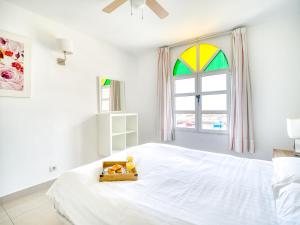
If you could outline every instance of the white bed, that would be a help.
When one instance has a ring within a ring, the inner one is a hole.
[[[190,225],[276,225],[276,212],[271,183],[273,170],[272,163],[267,161],[246,159],[220,154],[188,149],[175,146],[151,143],[131,148],[126,151],[135,158],[139,175],[139,181],[123,182],[101,183],[97,181],[101,170],[102,160],[64,173],[53,185],[48,193],[58,211],[74,225],[151,225],[155,224]],[[126,153],[124,152],[105,159],[106,160],[114,160],[125,159]]]

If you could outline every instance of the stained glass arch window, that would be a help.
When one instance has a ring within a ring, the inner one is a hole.
[[[229,65],[227,57],[221,49],[211,44],[207,44],[203,43],[198,45],[193,46],[185,50],[176,61],[173,70],[173,76],[190,75],[196,73],[200,73],[220,70],[224,70],[229,69]]]

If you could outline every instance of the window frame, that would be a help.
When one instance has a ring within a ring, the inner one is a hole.
[[[179,129],[182,131],[196,131],[198,126],[197,121],[197,111],[196,98],[194,98],[195,110],[182,110],[176,111],[176,105],[175,98],[178,97],[192,96],[196,96],[197,92],[197,81],[198,79],[196,74],[191,74],[193,75],[183,75],[176,77],[176,79],[172,79],[172,86],[173,90],[172,97],[173,117],[174,119],[175,129]],[[176,94],[175,91],[175,85],[176,80],[188,79],[190,78],[194,78],[195,82],[195,88],[193,93],[184,93]],[[195,128],[184,128],[176,127],[176,114],[195,114]],[[172,77],[175,78],[174,76]]]
[[[199,73],[198,80],[198,86],[199,86],[197,90],[199,95],[201,96],[200,104],[198,106],[198,120],[199,126],[196,128],[198,128],[198,132],[207,133],[211,133],[228,134],[229,124],[229,118],[231,106],[231,75],[228,69],[226,70],[222,70],[212,71],[204,73]],[[225,130],[202,129],[202,115],[205,114],[226,114],[227,116],[227,129]],[[218,94],[226,94],[226,110],[202,110],[202,105],[201,103],[203,95],[216,95]],[[215,91],[203,92],[202,89],[202,78],[208,76],[213,76],[220,75],[223,74],[226,76],[226,90],[220,91]]]
[[[175,59],[179,59],[193,72],[189,75],[184,75],[174,76],[172,71],[172,80],[171,78],[172,86],[172,102],[174,123],[175,131],[186,132],[202,133],[215,134],[229,134],[229,124],[230,120],[229,118],[231,106],[231,78],[230,63],[228,69],[217,70],[205,72],[205,71],[198,72],[194,72],[194,70],[187,64],[185,62],[180,56],[183,53],[181,52],[179,56]],[[202,114],[227,114],[227,126],[226,130],[222,130],[204,129],[202,127]],[[216,91],[202,92],[202,78],[208,76],[220,75],[225,73],[226,77],[226,90],[220,91]],[[204,95],[215,95],[218,94],[226,94],[226,106],[227,106],[226,110],[202,110],[202,100]],[[176,80],[195,78],[195,93],[185,93],[175,94],[175,85]],[[176,97],[183,97],[185,96],[195,96],[195,111],[187,110],[181,110],[177,111],[176,108],[175,101]],[[195,128],[184,128],[176,126],[176,114],[195,114]],[[197,47],[197,68],[199,68],[199,50]],[[200,95],[200,100],[199,105],[197,102],[196,95]],[[187,49],[194,46],[199,46],[199,43],[188,47]],[[210,60],[204,68],[211,62]],[[220,47],[219,50],[223,50]]]

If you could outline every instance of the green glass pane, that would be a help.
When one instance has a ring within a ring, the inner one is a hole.
[[[229,66],[228,61],[224,53],[220,50],[218,53],[206,68],[205,71],[205,72],[217,70],[223,69],[227,69]]]
[[[111,80],[110,79],[106,79],[105,84],[104,82],[104,86],[110,86],[111,82]]]
[[[183,63],[179,60],[177,60],[174,67],[173,71],[173,75],[175,76],[182,75],[191,75],[192,73],[190,69]]]

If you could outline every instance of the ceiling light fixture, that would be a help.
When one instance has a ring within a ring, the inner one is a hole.
[[[158,17],[162,19],[166,18],[169,14],[157,1],[158,0],[129,0],[130,1],[131,11],[131,15],[133,15],[133,9],[135,9],[136,8],[141,10],[142,14],[142,19],[144,16],[144,9],[146,6],[150,8]],[[103,9],[104,12],[109,13],[113,12],[115,10],[128,1],[128,0],[115,0],[112,2]]]
[[[141,12],[141,19],[144,19],[144,9],[146,6],[146,1],[144,0],[130,0],[131,14],[132,17],[134,14],[134,12],[133,14],[134,10],[140,10]]]

